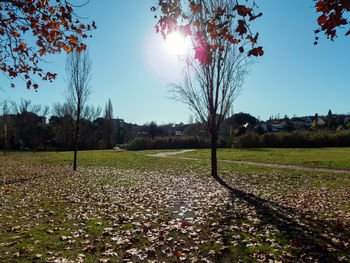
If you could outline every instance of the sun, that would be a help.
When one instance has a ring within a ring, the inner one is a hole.
[[[187,54],[189,52],[190,48],[190,41],[188,37],[183,36],[180,32],[176,31],[168,35],[165,41],[166,48],[169,53],[176,56],[183,56]]]

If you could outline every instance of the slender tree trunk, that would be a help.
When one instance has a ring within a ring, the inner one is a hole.
[[[76,171],[77,169],[77,156],[78,146],[79,132],[80,116],[80,108],[78,105],[78,110],[77,115],[76,124],[74,144],[74,153],[73,170]]]
[[[76,125],[77,125],[75,133],[74,146],[74,157],[73,166],[73,170],[76,171],[77,167],[77,158],[78,142],[78,122],[77,120]]]
[[[211,114],[210,125],[211,151],[211,173],[212,177],[220,183],[218,180],[219,179],[220,179],[217,172],[217,135],[216,118],[216,114]]]
[[[234,189],[229,185],[218,175],[217,168],[217,146],[218,132],[216,129],[215,124],[215,120],[213,117],[210,130],[211,136],[211,174],[214,179],[221,185],[227,189],[232,191]]]
[[[218,175],[217,172],[217,140],[216,131],[213,131],[212,129],[211,140],[211,174],[213,178],[217,180]]]
[[[7,154],[9,150],[8,149],[8,131],[7,124],[4,124],[5,141],[5,145],[3,153],[5,155]]]
[[[75,145],[74,153],[74,157],[73,170],[76,171],[77,167],[77,148]]]

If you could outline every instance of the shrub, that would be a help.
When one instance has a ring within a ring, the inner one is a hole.
[[[234,139],[233,147],[238,148],[278,147],[289,148],[319,147],[343,147],[350,146],[350,131],[340,131],[336,132],[328,131],[322,131],[312,132],[309,131],[305,132],[291,132],[267,133],[260,135],[254,132],[247,133]]]
[[[237,148],[248,148],[259,147],[259,136],[257,133],[253,132],[247,132],[245,134],[235,138],[233,144],[234,147]]]

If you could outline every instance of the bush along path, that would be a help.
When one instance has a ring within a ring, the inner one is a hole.
[[[69,166],[56,164],[29,164],[15,158],[2,158],[0,183],[0,262],[222,262],[324,262],[350,262],[350,193],[348,185],[340,186],[334,191],[325,184],[315,187],[307,183],[294,185],[289,180],[273,181],[263,184],[259,175],[235,175],[231,170],[223,171],[225,179],[232,186],[229,192],[209,177],[202,176],[195,168],[179,172],[169,169],[150,170],[122,169],[99,167],[84,167],[73,173]],[[282,195],[281,191],[290,190]]]

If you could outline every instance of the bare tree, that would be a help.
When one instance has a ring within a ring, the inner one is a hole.
[[[61,104],[59,103],[54,103],[52,109],[52,113],[55,117],[56,116],[63,118],[66,115],[72,116],[73,112],[72,111],[72,106],[66,102]]]
[[[83,114],[83,118],[88,120],[92,122],[99,117],[102,111],[102,108],[99,106],[95,107],[94,105],[87,105],[84,110]]]
[[[31,100],[21,99],[19,106],[15,101],[11,101],[10,103],[12,108],[12,112],[15,114],[22,114],[26,113],[31,112],[38,115],[42,109],[42,106],[39,104],[32,104]]]
[[[192,57],[186,58],[186,67],[183,84],[177,85],[173,84],[173,90],[174,99],[181,101],[188,105],[206,126],[210,135],[211,143],[211,171],[212,177],[218,181],[223,186],[227,187],[227,184],[218,176],[217,169],[217,148],[218,132],[222,123],[232,107],[235,100],[239,94],[249,67],[252,61],[248,57],[242,50],[246,40],[242,39],[239,47],[221,38],[212,38],[208,30],[208,26],[204,23],[192,37],[202,37],[206,42],[217,48],[211,52],[210,62],[204,63]],[[234,1],[230,0],[203,0],[199,2],[202,6],[201,11],[193,13],[189,20],[196,21],[208,21],[210,17],[214,17],[218,9],[233,10],[234,5]],[[225,16],[225,20],[222,23],[226,22],[227,30],[232,30],[231,34],[235,34],[235,28],[236,18],[232,12],[232,16]],[[222,16],[216,19],[223,19]]]
[[[91,62],[87,51],[78,52],[74,51],[69,54],[67,58],[66,65],[66,71],[68,79],[68,84],[66,90],[66,97],[68,104],[71,108],[72,116],[74,120],[74,153],[73,170],[76,170],[77,166],[77,157],[78,145],[80,129],[80,122],[88,98],[91,93],[91,88],[89,84],[90,80],[91,70]]]
[[[2,104],[1,110],[2,114],[2,116],[0,124],[0,129],[1,131],[3,127],[3,134],[1,134],[4,138],[4,145],[3,154],[6,155],[9,151],[9,142],[8,137],[9,137],[8,133],[9,127],[9,113],[10,113],[7,101],[5,100]]]
[[[41,116],[47,117],[50,111],[50,107],[46,105],[45,105],[43,109],[42,107]]]
[[[108,99],[108,101],[105,106],[104,121],[104,131],[105,145],[107,149],[110,149],[113,145],[114,147],[115,139],[114,129],[113,114],[113,108],[112,104],[111,99]]]

